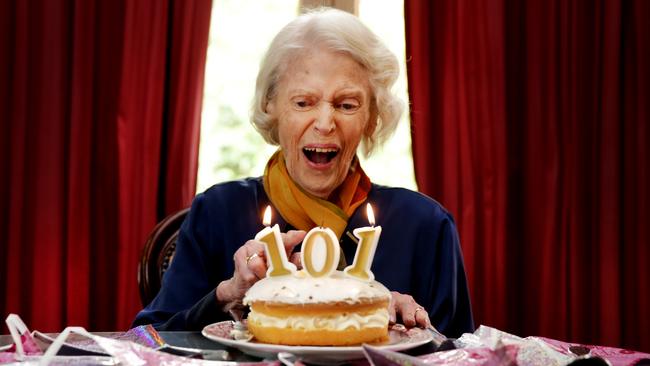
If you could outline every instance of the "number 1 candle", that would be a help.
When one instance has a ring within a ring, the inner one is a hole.
[[[370,227],[364,227],[355,229],[353,233],[359,240],[353,263],[344,269],[344,272],[348,275],[367,281],[371,281],[374,279],[374,275],[370,269],[375,253],[381,232],[381,226],[374,226],[375,222],[374,213],[370,204],[367,204],[367,214],[370,225]]]
[[[266,227],[258,233],[254,239],[265,243],[265,252],[268,267],[266,275],[270,277],[274,277],[292,274],[296,271],[296,266],[292,263],[288,261],[285,248],[281,236],[278,224],[276,224],[272,227],[270,227],[271,221],[271,207],[267,206],[264,214],[263,223]]]

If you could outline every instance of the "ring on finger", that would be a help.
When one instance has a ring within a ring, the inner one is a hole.
[[[254,258],[259,257],[259,254],[257,253],[255,253],[246,257],[246,264],[248,265],[250,261]]]

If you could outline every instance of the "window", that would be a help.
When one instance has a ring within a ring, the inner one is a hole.
[[[299,7],[299,0],[214,0],[207,60],[199,156],[199,170],[197,182],[197,192],[201,192],[216,183],[245,177],[262,175],[266,162],[277,147],[266,144],[249,122],[249,114],[259,62],[272,38],[282,27],[297,15]],[[405,113],[396,134],[366,161],[360,156],[364,169],[374,183],[416,189],[412,165],[408,112]],[[365,0],[358,3],[359,17],[385,41],[401,60],[402,74],[395,91],[407,102],[406,81],[404,65],[404,31],[402,2],[392,0]]]

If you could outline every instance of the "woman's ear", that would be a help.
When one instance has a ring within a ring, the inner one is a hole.
[[[265,112],[270,115],[274,115],[275,111],[275,104],[273,99],[269,100],[268,100],[265,107]]]

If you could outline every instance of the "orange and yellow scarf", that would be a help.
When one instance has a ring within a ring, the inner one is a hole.
[[[263,182],[265,191],[273,205],[287,222],[297,229],[308,231],[314,227],[319,226],[328,227],[333,230],[339,240],[343,234],[350,216],[366,199],[371,187],[371,182],[359,164],[356,157],[346,178],[330,199],[330,201],[316,197],[306,192],[293,181],[288,173],[282,151],[278,150],[270,159],[266,167]]]

